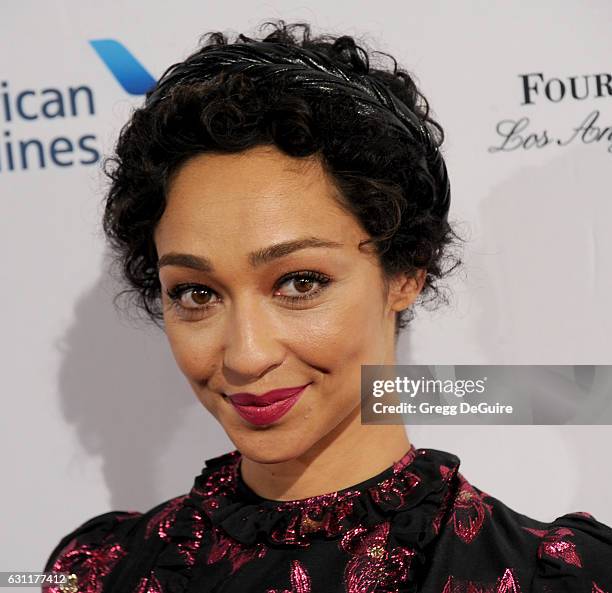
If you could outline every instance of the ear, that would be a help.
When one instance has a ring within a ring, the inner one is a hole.
[[[413,275],[403,272],[399,273],[389,281],[388,294],[388,305],[392,311],[401,311],[411,306],[419,295],[424,285],[426,277],[426,269],[418,269]]]

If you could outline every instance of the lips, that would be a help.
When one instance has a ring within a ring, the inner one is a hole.
[[[228,395],[233,404],[252,406],[266,406],[288,398],[298,393],[306,387],[309,383],[297,387],[283,388],[269,391],[261,395],[257,395],[249,393],[239,393]]]
[[[257,425],[264,425],[269,424],[277,420],[286,414],[297,402],[305,389],[310,383],[299,387],[279,389],[271,391],[259,396],[247,393],[232,394],[228,398],[240,416],[252,424]]]

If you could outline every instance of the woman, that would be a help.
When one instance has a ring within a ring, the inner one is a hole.
[[[441,297],[437,281],[458,264],[450,254],[456,238],[447,220],[451,193],[440,148],[444,135],[410,76],[395,66],[391,71],[370,68],[367,53],[348,36],[311,39],[307,24],[286,26],[281,20],[263,41],[241,36],[231,44],[222,33],[210,34],[206,44],[186,60],[169,68],[120,134],[103,225],[136,301],[156,323],[161,320],[176,360],[202,404],[223,426],[236,449],[209,460],[189,491],[145,512],[114,511],[94,517],[65,536],[51,553],[45,569],[75,574],[73,589],[87,593],[206,592],[308,593],[419,591],[430,593],[559,591],[612,592],[612,530],[586,513],[571,513],[546,523],[521,515],[468,482],[459,472],[459,459],[449,452],[414,448],[402,426],[360,424],[360,369],[363,364],[395,364],[396,337],[411,319],[413,305]]]

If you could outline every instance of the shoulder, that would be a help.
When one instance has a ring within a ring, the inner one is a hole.
[[[500,549],[510,550],[517,563],[525,566],[524,575],[531,574],[529,579],[531,587],[526,590],[535,593],[561,593],[567,591],[578,593],[612,593],[612,528],[596,519],[591,513],[580,511],[572,512],[559,516],[550,522],[544,522],[517,512],[502,502],[476,489],[491,506],[488,545],[497,540]]]
[[[587,512],[573,512],[558,517],[543,529],[530,529],[531,533],[538,538],[538,542],[535,563],[536,567],[531,590],[535,593],[554,593],[568,591],[591,593],[612,593],[612,528],[600,522]]]
[[[97,579],[109,573],[120,559],[127,553],[124,543],[127,538],[127,529],[142,513],[135,511],[111,511],[92,517],[63,536],[48,557],[44,568],[44,572],[65,572],[76,575],[78,584],[88,581],[95,574]],[[44,593],[60,593],[60,587],[43,587]]]
[[[48,557],[43,571],[66,572],[76,575],[78,583],[90,583],[94,590],[101,591],[99,580],[108,576],[123,558],[132,553],[137,554],[144,553],[144,544],[160,541],[163,525],[174,517],[187,495],[181,495],[165,501],[145,512],[135,511],[111,511],[92,517],[63,536]],[[60,589],[55,587],[44,588],[44,593],[60,593]]]
[[[558,517],[550,522],[541,521],[518,512],[499,499],[473,485],[458,472],[454,475],[453,486],[433,523],[436,543],[436,552],[431,559],[432,569],[430,575],[440,591],[453,593],[479,587],[484,590],[530,593],[612,593],[612,528],[598,521],[588,512],[572,512]]]

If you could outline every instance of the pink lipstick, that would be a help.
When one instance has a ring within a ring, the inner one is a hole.
[[[291,409],[299,399],[305,389],[310,383],[298,387],[286,388],[272,390],[261,395],[257,395],[250,393],[238,393],[229,395],[228,398],[241,417],[255,425],[262,425],[269,424],[279,419]]]

